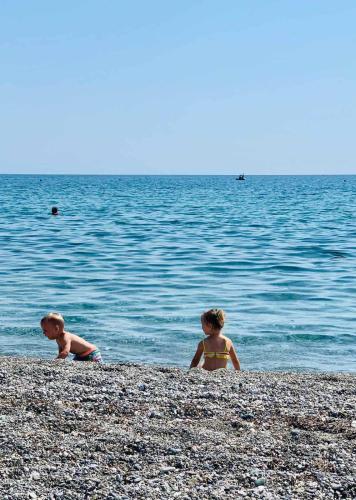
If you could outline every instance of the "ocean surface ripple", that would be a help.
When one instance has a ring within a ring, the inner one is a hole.
[[[124,361],[188,366],[197,344],[203,336],[200,326],[200,312],[212,307],[222,307],[227,313],[225,332],[235,342],[244,370],[299,370],[356,371],[356,273],[355,268],[356,246],[355,208],[356,176],[251,176],[239,182],[232,176],[28,176],[1,175],[0,180],[0,265],[1,285],[0,308],[0,354],[25,355],[50,358],[55,355],[56,345],[44,338],[39,327],[39,319],[48,311],[59,311],[65,316],[67,329],[85,337],[99,346],[107,362]],[[50,215],[51,205],[59,206],[60,215],[56,217]]]

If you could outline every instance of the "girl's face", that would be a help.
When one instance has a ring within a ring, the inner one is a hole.
[[[203,332],[207,335],[210,335],[214,333],[214,330],[211,324],[206,322],[202,316],[201,318],[201,323]]]

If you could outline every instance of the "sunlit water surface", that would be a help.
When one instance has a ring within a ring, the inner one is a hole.
[[[197,344],[203,336],[200,326],[200,312],[212,307],[224,308],[228,317],[224,332],[235,342],[243,369],[356,371],[356,273],[355,268],[356,246],[355,210],[356,176],[252,176],[241,182],[230,176],[9,176],[0,176],[0,264],[1,284],[0,307],[0,354],[35,356],[49,358],[55,356],[56,344],[44,338],[38,325],[42,315],[53,310],[64,314],[67,329],[85,337],[99,346],[107,362],[125,361],[188,366]],[[61,214],[56,217],[50,215],[51,205],[58,205]]]

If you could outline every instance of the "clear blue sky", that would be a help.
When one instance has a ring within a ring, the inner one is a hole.
[[[213,0],[149,0],[88,0],[34,1],[2,0],[0,23],[0,173],[94,173],[235,174],[243,171],[247,174],[356,173],[356,0]]]

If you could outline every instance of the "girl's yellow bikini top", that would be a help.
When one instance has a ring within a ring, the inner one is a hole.
[[[204,357],[207,358],[211,358],[224,359],[228,360],[230,358],[229,349],[228,350],[226,339],[225,340],[225,347],[223,352],[207,352],[206,349],[205,345],[205,341],[203,340]]]

